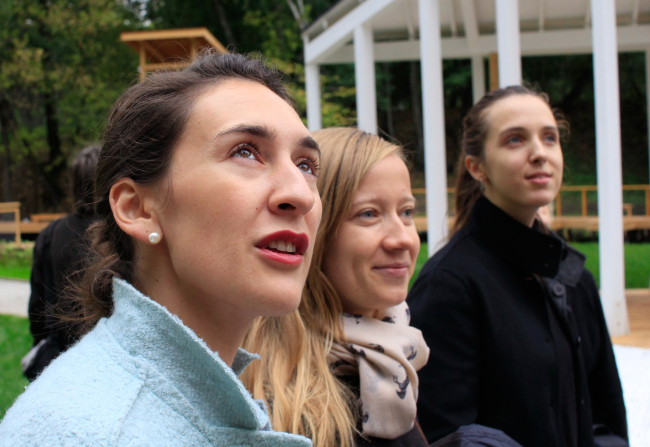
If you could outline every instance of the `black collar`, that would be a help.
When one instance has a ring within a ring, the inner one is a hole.
[[[537,221],[534,228],[527,227],[511,217],[484,197],[480,197],[477,201],[471,213],[468,224],[476,231],[482,241],[493,251],[516,269],[525,274],[535,274],[546,277],[555,277],[558,272],[563,255],[566,254],[566,245],[558,238],[550,234],[544,233],[537,229],[538,225]]]

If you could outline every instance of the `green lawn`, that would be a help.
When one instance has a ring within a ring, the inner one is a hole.
[[[625,244],[624,248],[625,252],[625,280],[626,288],[646,288],[650,287],[650,243],[642,243],[640,244]],[[599,284],[599,255],[597,242],[575,242],[570,244],[582,252],[586,255],[586,266],[592,273]],[[415,272],[410,284],[412,284],[419,273],[427,258],[427,244],[423,243],[417,260]]]
[[[32,342],[32,338],[29,331],[29,321],[25,318],[4,315],[0,315],[0,418],[4,417],[6,411],[18,395],[24,391],[24,387],[28,384],[28,380],[22,376],[20,364],[20,360],[27,352],[31,346]]]
[[[29,280],[31,271],[31,265],[27,266],[4,266],[0,265],[0,278],[5,278],[20,279]]]

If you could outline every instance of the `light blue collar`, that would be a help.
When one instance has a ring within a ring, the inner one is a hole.
[[[257,430],[269,428],[270,424],[266,411],[260,403],[254,400],[237,377],[251,361],[260,357],[240,349],[234,360],[232,369],[221,360],[218,354],[210,350],[205,342],[201,339],[176,316],[171,314],[167,309],[141,293],[126,281],[113,278],[114,313],[105,322],[108,330],[125,351],[153,367],[179,391],[200,414],[205,421],[222,421],[232,426]]]

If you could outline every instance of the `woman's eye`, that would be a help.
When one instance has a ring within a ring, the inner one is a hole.
[[[297,166],[302,172],[314,175],[314,171],[310,163],[306,161],[301,161]]]
[[[518,136],[511,136],[506,140],[506,144],[511,145],[516,145],[520,143],[521,143],[522,139]]]
[[[254,151],[250,146],[251,145],[242,145],[241,147],[236,150],[233,156],[243,158],[255,160],[256,158]]]
[[[356,216],[363,218],[370,218],[374,217],[374,212],[371,210],[366,210],[361,212]]]
[[[413,212],[415,211],[411,208],[410,208],[403,210],[402,213],[401,213],[403,217],[409,218],[409,219],[413,217]]]
[[[546,135],[544,139],[546,142],[553,143],[557,142],[558,138],[557,139],[557,135],[553,134],[548,134],[550,135]]]

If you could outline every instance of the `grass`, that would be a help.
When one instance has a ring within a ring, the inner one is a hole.
[[[27,266],[4,266],[0,265],[0,278],[7,278],[14,279],[29,280],[31,272],[31,265]]]
[[[14,316],[0,315],[0,418],[4,417],[6,411],[11,405],[18,395],[22,393],[28,381],[22,374],[20,363],[21,358],[27,353],[32,344],[32,338],[29,329],[29,323],[28,319]]]
[[[625,288],[650,288],[650,243],[641,243],[639,244],[624,244],[625,260]],[[571,245],[586,255],[586,268],[591,271],[599,285],[599,254],[597,242],[572,242]],[[411,286],[427,259],[427,244],[423,242],[416,264],[415,272],[411,281]]]
[[[625,284],[626,288],[646,288],[650,287],[650,244],[646,243],[640,244],[624,244],[625,260]],[[599,250],[597,242],[575,242],[570,244],[587,255],[586,266],[593,274],[599,285]]]
[[[18,279],[29,279],[31,270],[33,246],[34,242],[23,242],[19,244],[8,242],[0,242],[0,277]]]

